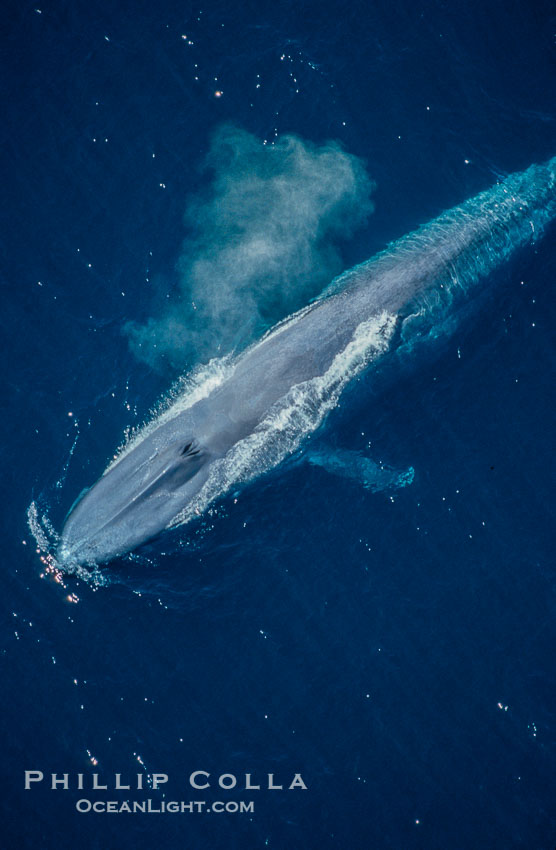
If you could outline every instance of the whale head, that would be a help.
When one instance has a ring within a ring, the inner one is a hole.
[[[156,432],[151,437],[143,441],[107,470],[94,486],[78,499],[67,516],[59,544],[57,556],[62,565],[89,565],[105,563],[133,550],[160,534],[195,496],[206,481],[212,456],[208,450],[193,437],[175,439]]]

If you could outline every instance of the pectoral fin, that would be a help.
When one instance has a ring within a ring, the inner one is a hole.
[[[392,489],[399,489],[412,483],[414,476],[414,468],[410,467],[404,470],[395,469],[384,464],[376,462],[357,451],[325,447],[318,449],[310,449],[304,457],[312,465],[323,467],[329,473],[354,480],[361,484],[364,488],[374,492]]]

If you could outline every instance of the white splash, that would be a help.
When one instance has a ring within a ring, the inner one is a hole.
[[[32,501],[27,510],[27,521],[29,529],[36,543],[36,550],[40,560],[44,567],[44,571],[41,575],[41,579],[48,575],[65,588],[64,574],[73,574],[94,587],[105,586],[111,583],[109,578],[103,574],[97,566],[90,568],[84,565],[66,565],[59,562],[55,554],[60,538],[46,513],[39,514],[39,507],[36,501]],[[77,597],[73,596],[70,601],[76,601]]]

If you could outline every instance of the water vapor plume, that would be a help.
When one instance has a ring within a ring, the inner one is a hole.
[[[213,175],[207,189],[189,200],[185,216],[188,233],[178,265],[178,295],[163,313],[149,318],[145,324],[128,323],[125,328],[133,353],[157,369],[180,369],[243,348],[274,323],[313,299],[342,267],[339,246],[365,221],[372,210],[370,196],[373,186],[360,159],[344,151],[336,141],[316,145],[289,134],[267,145],[254,135],[228,124],[214,134],[204,167]]]

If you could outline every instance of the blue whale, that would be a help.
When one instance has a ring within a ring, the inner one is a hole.
[[[58,546],[58,561],[66,566],[104,563],[133,550],[168,529],[199,516],[224,493],[274,467],[297,450],[304,439],[317,429],[337,401],[346,384],[389,350],[412,345],[420,337],[435,337],[457,312],[459,306],[480,293],[488,275],[518,249],[539,239],[556,214],[556,158],[515,174],[388,246],[382,253],[348,271],[334,281],[319,299],[284,321],[239,356],[212,363],[163,413],[153,419],[120,453],[98,481],[77,502],[68,515]]]

